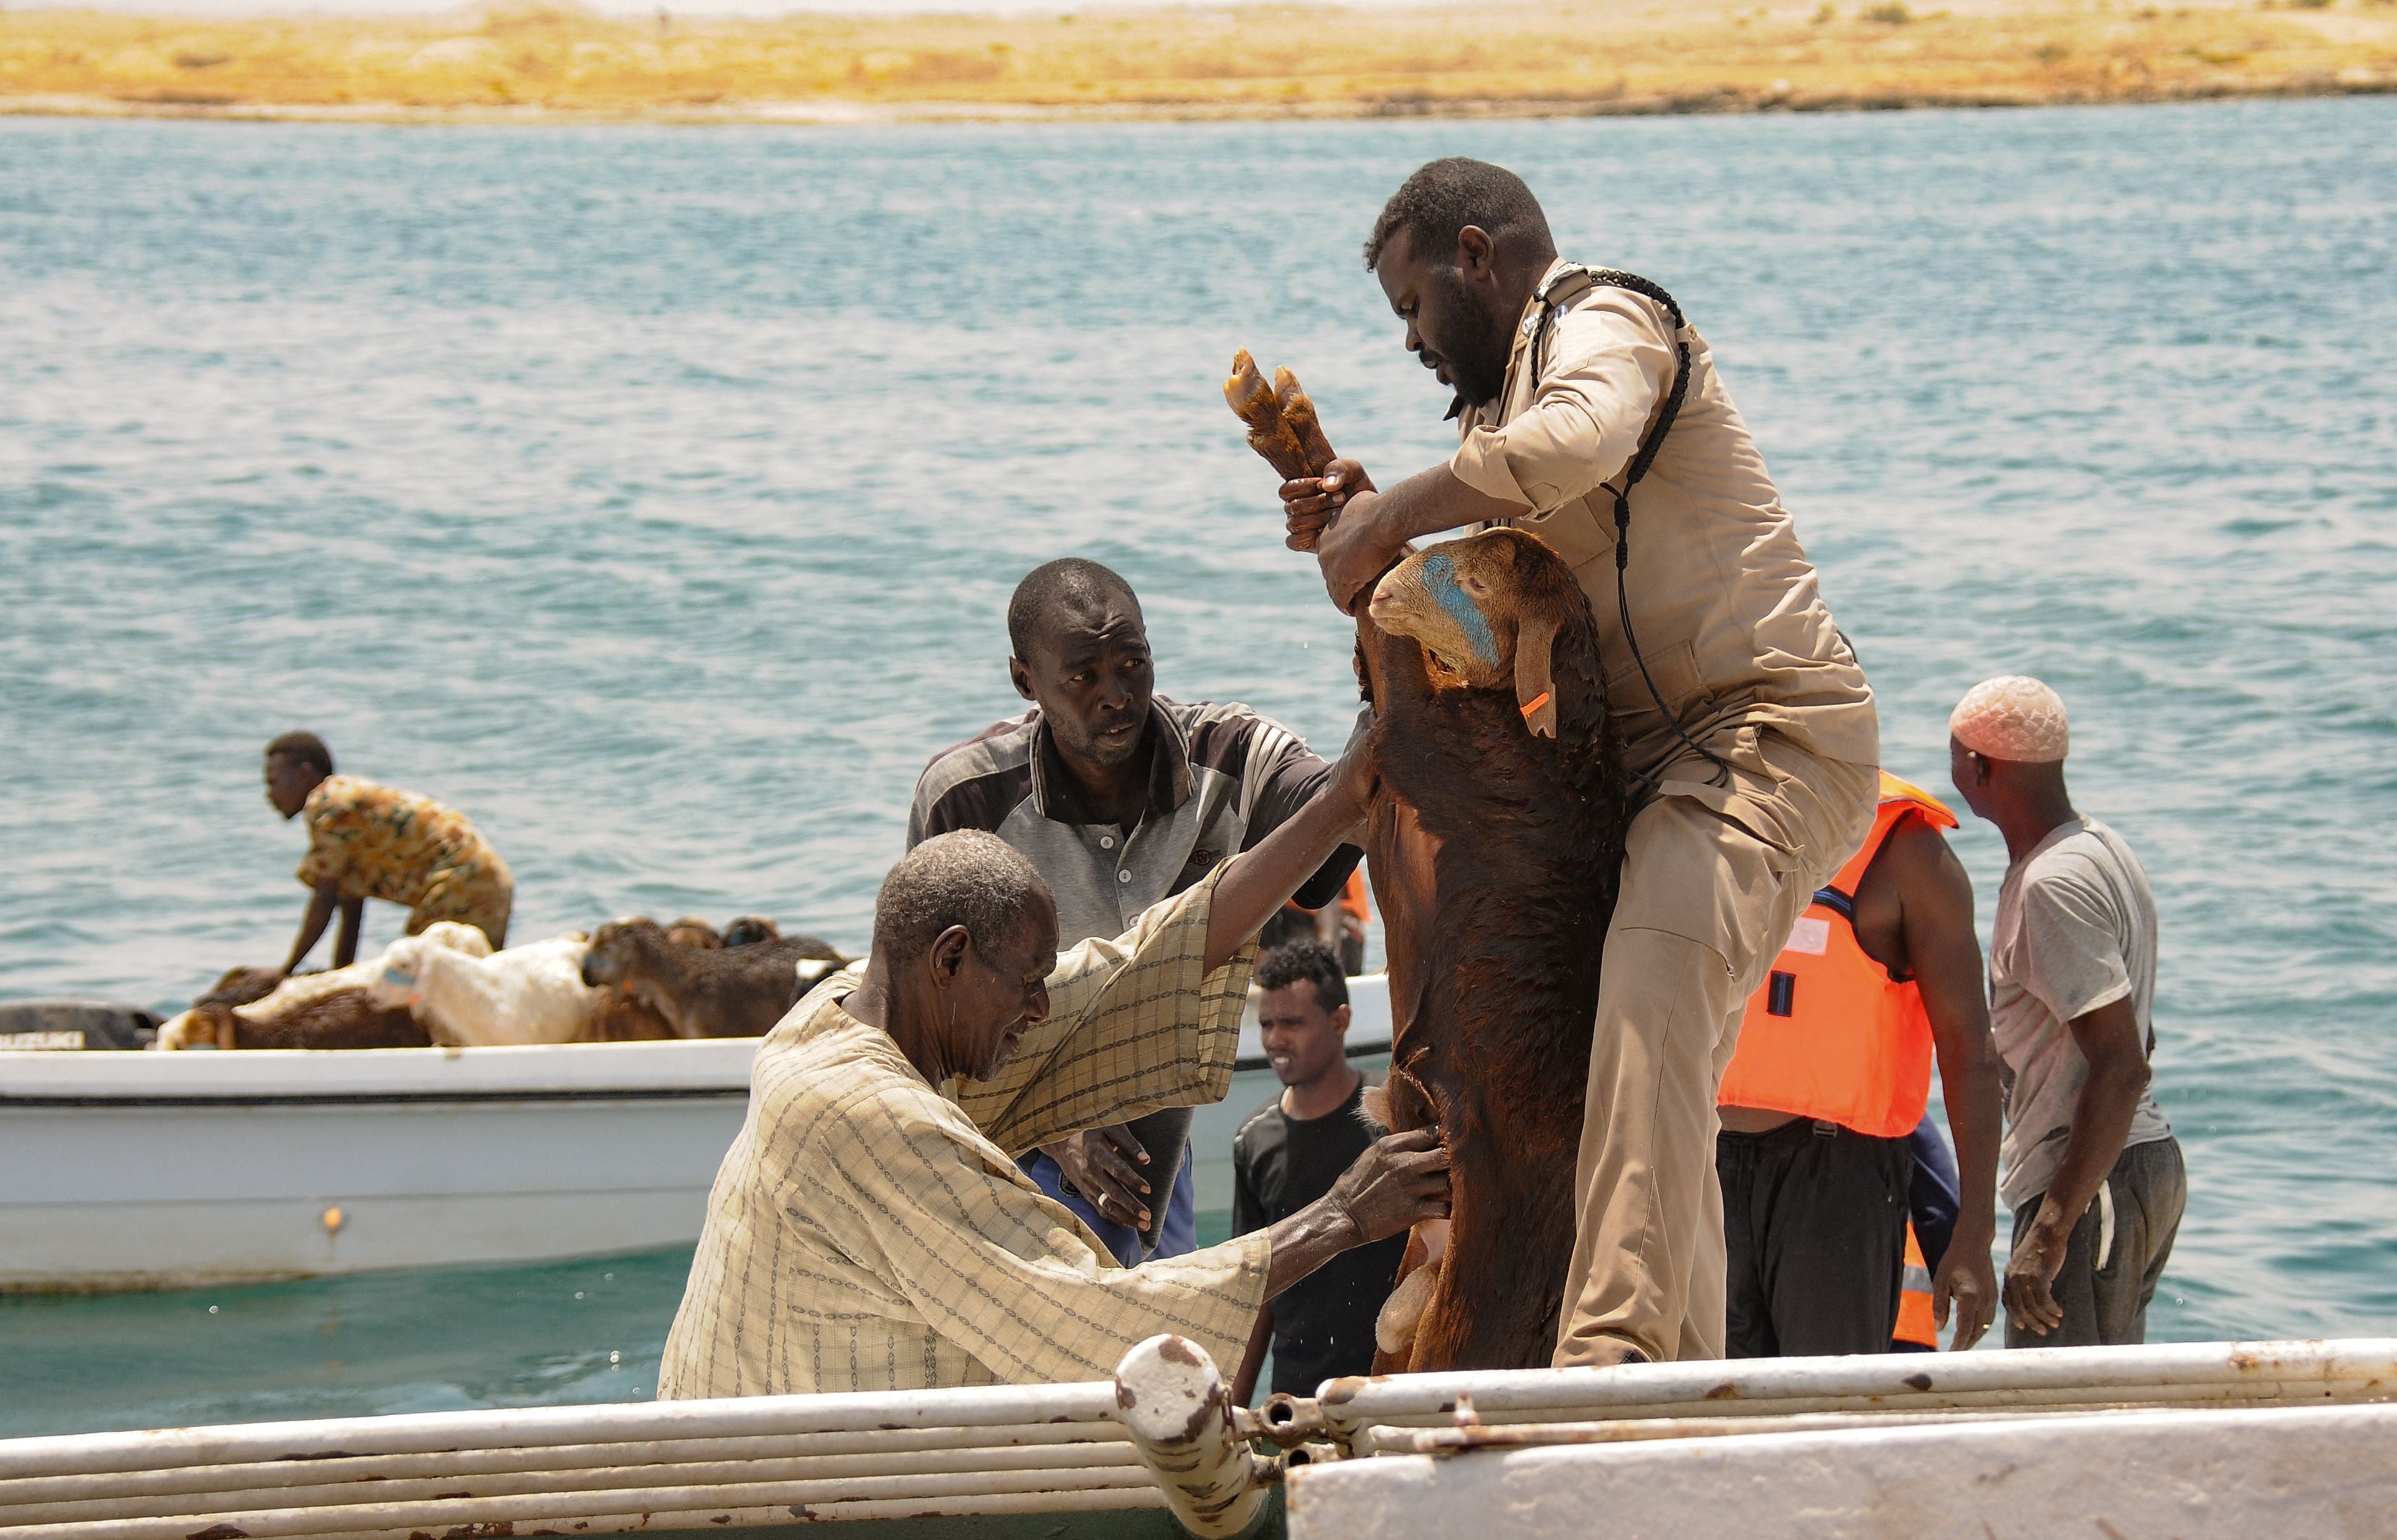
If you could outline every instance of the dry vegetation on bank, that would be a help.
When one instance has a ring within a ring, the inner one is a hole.
[[[556,5],[497,2],[427,18],[154,20],[62,9],[0,11],[0,110],[361,117],[550,116],[718,120],[1110,114],[1154,116],[1558,114],[2171,100],[2210,96],[2397,89],[2397,5],[2390,0],[2272,0],[2169,5],[1959,0],[1948,7],[1845,3],[1731,7],[1628,0],[1359,11],[1285,7],[998,18],[792,16],[770,20],[626,20]]]

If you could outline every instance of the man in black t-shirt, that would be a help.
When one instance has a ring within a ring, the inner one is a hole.
[[[1345,1058],[1345,1034],[1350,1020],[1345,979],[1336,958],[1319,943],[1302,942],[1264,953],[1255,963],[1264,1048],[1284,1090],[1246,1119],[1235,1138],[1235,1234],[1266,1227],[1320,1198],[1381,1132],[1360,1110],[1365,1079]],[[1369,1373],[1375,1351],[1374,1320],[1391,1291],[1407,1239],[1403,1234],[1345,1252],[1272,1300],[1273,1390],[1310,1396],[1326,1378]]]

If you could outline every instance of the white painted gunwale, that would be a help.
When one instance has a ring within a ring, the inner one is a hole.
[[[487,1096],[505,1093],[745,1091],[757,1038],[726,1038],[630,1043],[330,1051],[0,1052],[0,1103],[69,1100],[330,1098],[374,1094]]]

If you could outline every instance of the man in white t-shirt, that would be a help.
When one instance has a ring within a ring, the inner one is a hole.
[[[2179,1145],[2149,1092],[2157,927],[2154,899],[2142,866],[2118,833],[2071,808],[2063,773],[2069,729],[2061,698],[2039,680],[2009,675],[1975,686],[1950,716],[1952,782],[1975,813],[1999,825],[2009,851],[1989,956],[1991,1024],[2007,1092],[2002,1195],[2015,1215],[2004,1288],[2009,1347],[2137,1344],[2186,1202],[2186,1179]]]

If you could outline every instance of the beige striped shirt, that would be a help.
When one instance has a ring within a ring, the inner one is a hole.
[[[863,963],[827,979],[797,1004],[759,1047],[746,1120],[719,1171],[685,1295],[668,1337],[658,1385],[661,1399],[1105,1379],[1132,1344],[1166,1330],[1195,1339],[1228,1367],[1237,1361],[1264,1297],[1270,1249],[1262,1231],[1184,1256],[1122,1269],[1077,1217],[1023,1176],[1013,1158],[1062,1134],[1170,1106],[1218,1101],[1227,1091],[1253,949],[1208,974],[1203,964],[1212,877],[1144,913],[1122,938],[1088,940],[1064,953],[1049,981],[1051,1009],[997,1080],[928,1085],[884,1031],[853,1019],[838,1005],[861,983]]]

